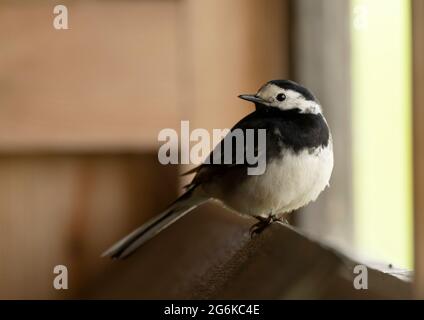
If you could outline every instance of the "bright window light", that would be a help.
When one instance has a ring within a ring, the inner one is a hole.
[[[410,1],[402,0],[352,0],[352,45],[353,149],[354,217],[355,239],[358,250],[370,258],[382,260],[400,267],[411,268],[413,264],[412,233],[412,176],[411,73],[411,14]]]

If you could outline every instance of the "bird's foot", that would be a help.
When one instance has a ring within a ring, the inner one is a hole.
[[[259,221],[250,227],[252,228],[249,229],[251,237],[255,236],[255,235],[259,234],[264,230],[273,222],[277,220],[279,220],[273,215],[269,215],[268,217],[256,216],[254,217]]]

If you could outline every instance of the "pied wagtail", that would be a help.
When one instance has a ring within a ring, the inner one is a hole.
[[[163,212],[147,222],[105,251],[102,256],[109,256],[113,258],[124,258],[131,254],[141,245],[193,209],[210,200],[217,200],[223,205],[243,215],[253,216],[260,221],[250,230],[254,233],[258,233],[275,220],[284,220],[285,215],[315,200],[322,191],[328,186],[333,167],[332,137],[318,101],[308,89],[292,81],[286,80],[273,80],[262,86],[255,95],[239,95],[240,98],[254,103],[257,109],[237,123],[232,129],[266,129],[266,148],[262,151],[256,142],[254,147],[256,152],[263,152],[266,156],[266,171],[260,175],[247,175],[248,164],[213,164],[211,160],[187,172],[196,174],[184,193]],[[216,149],[209,154],[209,159],[213,159]]]

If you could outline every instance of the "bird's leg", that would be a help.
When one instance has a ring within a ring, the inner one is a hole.
[[[273,222],[277,220],[279,220],[271,213],[265,218],[261,216],[255,216],[256,219],[259,220],[258,222],[253,225],[250,229],[250,232],[252,238],[255,234],[259,234],[264,230]]]
[[[269,222],[270,218],[271,215],[266,216],[268,217],[258,216],[254,216],[254,218],[258,220],[260,222]]]

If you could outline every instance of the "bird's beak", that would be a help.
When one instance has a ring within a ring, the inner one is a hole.
[[[238,97],[244,100],[250,101],[251,102],[258,103],[264,105],[268,104],[266,103],[268,102],[261,98],[256,95],[250,95],[244,94],[246,95],[239,95]]]

